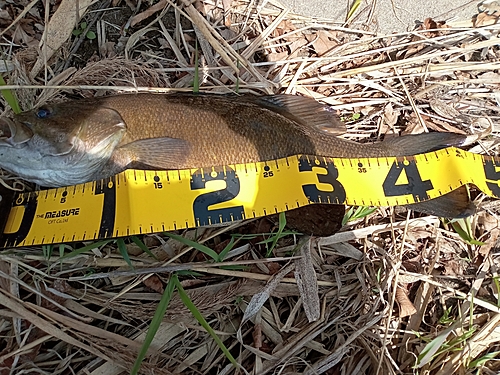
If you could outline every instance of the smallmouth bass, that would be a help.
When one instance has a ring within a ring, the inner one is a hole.
[[[127,169],[181,169],[264,161],[300,154],[307,154],[328,157],[364,157],[409,156],[451,146],[463,146],[470,143],[473,137],[450,133],[430,133],[405,136],[373,144],[361,144],[336,137],[344,131],[344,126],[329,109],[313,99],[288,95],[278,95],[258,97],[249,95],[237,96],[190,94],[158,94],[142,93],[118,95],[70,101],[41,107],[0,121],[0,167],[29,181],[48,187],[68,186],[108,177]],[[445,217],[457,217],[470,214],[471,207],[465,187],[431,201],[410,205],[409,208]],[[329,134],[321,129],[330,129]]]

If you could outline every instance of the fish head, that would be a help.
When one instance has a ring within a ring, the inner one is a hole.
[[[68,102],[49,106],[42,106],[36,109],[15,115],[9,127],[11,137],[6,139],[3,145],[17,146],[27,143],[32,147],[36,148],[39,153],[46,155],[65,155],[72,152],[91,152],[98,146],[102,147],[109,143],[115,143],[117,138],[121,139],[125,126],[121,116],[114,110],[107,108],[97,108],[90,103],[74,104]]]
[[[89,181],[109,160],[115,148],[121,140],[126,130],[125,124],[119,113],[112,109],[98,106],[93,103],[74,103],[68,102],[49,106],[43,106],[36,109],[18,114],[9,119],[0,119],[0,167],[19,175],[29,181],[33,181],[46,186],[53,186],[55,182],[44,181],[35,170],[43,170],[43,176],[58,176],[58,185],[70,185]]]

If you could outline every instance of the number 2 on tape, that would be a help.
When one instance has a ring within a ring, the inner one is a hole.
[[[242,214],[245,211],[242,205],[231,207],[216,209],[210,209],[211,205],[230,201],[238,195],[240,191],[240,181],[234,170],[226,166],[226,173],[221,172],[197,173],[192,176],[191,183],[191,190],[205,189],[205,182],[219,180],[226,181],[226,188],[221,190],[202,194],[195,198],[193,205],[193,210],[195,218],[199,223],[199,225],[208,225],[216,223],[233,221],[243,219]]]
[[[494,159],[486,159],[485,157],[485,162],[484,167],[485,175],[487,180],[493,180],[496,182],[486,181],[486,183],[488,187],[492,192],[495,196],[500,197],[500,188],[498,184],[498,180],[500,180],[500,172],[495,169],[499,166],[497,166]]]
[[[383,188],[385,196],[399,196],[411,194],[416,202],[423,200],[429,199],[428,191],[434,189],[431,180],[422,180],[416,164],[415,160],[406,160],[402,162],[394,161],[389,172],[383,183]],[[405,176],[407,181],[398,183],[399,178],[403,179]]]

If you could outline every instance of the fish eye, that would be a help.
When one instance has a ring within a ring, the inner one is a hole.
[[[42,119],[46,118],[50,116],[51,112],[48,108],[42,107],[37,110],[36,115],[38,118]]]

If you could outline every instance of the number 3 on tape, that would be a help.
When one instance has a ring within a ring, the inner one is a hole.
[[[405,160],[401,162],[396,161],[392,164],[391,168],[383,184],[383,188],[385,196],[393,196],[412,195],[416,202],[423,200],[429,199],[428,191],[434,189],[431,180],[422,180],[416,164],[414,160]]]
[[[346,192],[344,186],[338,181],[339,173],[333,162],[322,162],[318,161],[318,164],[313,164],[305,157],[301,157],[299,163],[299,172],[313,171],[313,167],[318,167],[323,169],[327,174],[317,174],[318,181],[323,184],[327,184],[331,186],[333,191],[331,192],[326,192],[318,189],[318,187],[314,184],[307,184],[302,186],[303,191],[306,196],[311,202],[320,203],[332,203],[343,204],[346,200]]]

